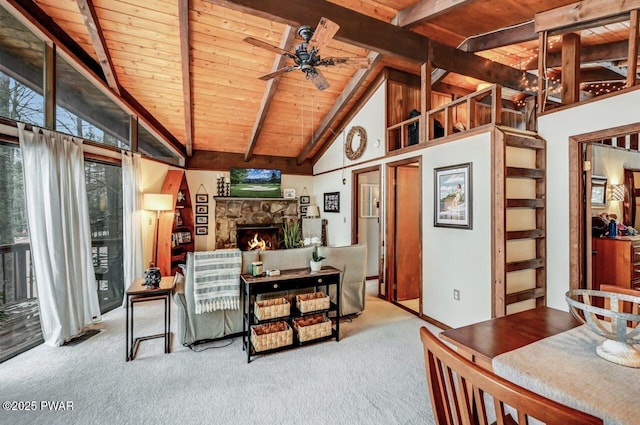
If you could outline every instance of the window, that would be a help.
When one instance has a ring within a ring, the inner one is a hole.
[[[149,131],[141,125],[138,125],[138,145],[140,153],[152,158],[175,165],[181,165],[180,163],[181,157],[177,156],[174,152],[169,149]]]
[[[2,7],[0,8],[0,116],[7,118],[40,126],[44,126],[43,70],[44,62],[44,42],[39,39]]]
[[[19,354],[34,346],[42,343],[42,339],[35,281],[31,263],[30,247],[25,205],[23,175],[21,152],[17,146],[0,144],[0,215],[0,292],[2,296],[0,304],[8,319],[3,325],[3,335],[0,339],[0,362]]]
[[[56,130],[68,134],[118,148],[129,148],[129,132],[130,118],[121,108],[83,76],[64,59],[58,55],[56,59]]]
[[[122,176],[121,167],[115,165],[85,160],[85,172],[92,240],[92,253],[101,312],[104,313],[122,304],[124,285],[123,258],[122,253]]]

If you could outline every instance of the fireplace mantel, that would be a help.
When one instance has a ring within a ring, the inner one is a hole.
[[[215,204],[215,212],[216,228],[215,232],[216,244],[216,249],[237,248],[236,232],[238,224],[244,225],[251,224],[261,225],[270,224],[281,224],[285,221],[299,219],[298,198],[252,198],[230,197],[213,197]]]

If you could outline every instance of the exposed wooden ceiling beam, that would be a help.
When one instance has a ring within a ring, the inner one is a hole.
[[[186,137],[185,144],[186,155],[191,157],[193,148],[194,123],[193,116],[192,87],[190,51],[190,41],[189,18],[190,0],[179,0],[178,8],[180,40],[181,62],[181,70],[183,93],[183,102],[185,126],[185,133]]]
[[[365,80],[373,71],[377,63],[380,59],[381,55],[375,52],[370,52],[368,56],[372,64],[366,69],[358,69],[343,90],[314,133],[314,137],[307,141],[297,158],[299,164],[307,160],[313,150],[326,132],[330,130],[331,126],[341,111],[355,95]]]
[[[400,27],[407,27],[430,19],[442,14],[450,12],[457,8],[473,2],[475,0],[423,0],[413,5],[399,11],[391,22]]]
[[[252,130],[244,157],[244,161],[250,161],[256,144],[277,88],[280,78],[280,76],[269,80],[266,87]],[[293,45],[295,39],[296,31],[294,27],[287,25],[283,34],[279,47],[284,50],[289,51]],[[279,54],[275,58],[271,71],[272,73],[285,66],[287,60],[286,56]]]
[[[186,168],[198,170],[224,170],[232,168],[246,168],[247,164],[244,160],[244,154],[240,153],[217,152],[213,151],[198,150],[194,150],[193,155],[187,158]],[[295,157],[283,157],[260,155],[254,155],[251,162],[251,166],[256,168],[279,169],[283,174],[304,175],[313,176],[313,164],[308,160],[298,164]]]
[[[98,58],[108,86],[118,94],[120,94],[120,86],[104,35],[92,0],[76,0],[79,9],[86,27],[92,44]]]
[[[580,24],[584,24],[604,19],[622,17],[626,15],[631,11],[640,8],[640,0],[585,0],[535,14],[535,32],[551,31],[570,28]]]
[[[537,32],[535,30],[535,22],[532,20],[521,24],[489,33],[467,38],[459,47],[459,49],[468,52],[473,52],[482,51],[535,40],[538,38]]]
[[[604,67],[590,67],[588,68],[582,68],[580,71],[580,82],[590,82],[613,81],[623,81],[626,79],[626,75],[620,75],[620,73],[612,69]]]
[[[584,47],[581,50],[580,62],[583,64],[598,62],[617,61],[626,59],[628,54],[628,40],[625,40],[617,42]],[[546,60],[546,66],[549,68],[561,66],[561,52],[548,53]],[[525,69],[529,70],[537,68],[537,62],[531,62],[525,66]]]
[[[428,60],[429,45],[433,45],[434,53],[432,60],[433,66],[488,82],[501,84],[512,89],[521,90],[523,73],[517,69],[435,42],[419,34],[413,32],[359,13],[324,0],[315,0],[311,2],[304,0],[205,0],[211,3],[283,23],[295,25],[302,23],[314,23],[324,16],[338,23],[341,27],[335,37],[337,40],[362,47],[382,54],[401,58],[422,64]],[[534,85],[535,76],[524,74],[529,86]]]
[[[637,9],[630,12],[630,20],[629,39],[630,41],[628,51],[628,69],[634,70],[632,72],[628,72],[626,83],[626,87],[631,87],[635,85],[637,81],[636,75],[638,50],[639,26],[639,14]]]

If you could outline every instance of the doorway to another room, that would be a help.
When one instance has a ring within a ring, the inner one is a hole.
[[[387,295],[386,299],[417,315],[422,316],[422,297],[421,218],[422,214],[421,207],[421,158],[413,158],[388,164],[387,169],[387,184],[388,202],[387,215],[386,260],[385,287]]]
[[[380,180],[380,166],[376,166],[354,171],[352,179],[354,186],[352,191],[353,195],[352,224],[352,244],[365,244],[367,247],[366,280],[377,280],[380,286],[383,281],[380,271],[381,257],[381,238],[380,203],[381,199]],[[382,295],[378,286],[378,296]]]

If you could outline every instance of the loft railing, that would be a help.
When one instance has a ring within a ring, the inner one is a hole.
[[[500,85],[492,85],[483,89],[428,111],[426,117],[420,116],[414,117],[388,127],[387,132],[387,147],[389,151],[405,148],[420,143],[425,143],[457,133],[463,133],[469,130],[488,124],[501,125],[519,129],[535,130],[535,118],[527,110],[535,111],[535,104],[529,105],[522,110],[503,106],[502,89]],[[419,130],[423,119],[427,119],[427,138],[419,137]]]

